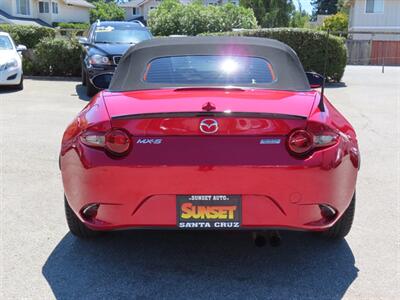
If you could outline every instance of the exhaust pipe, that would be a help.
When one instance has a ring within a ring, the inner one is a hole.
[[[252,235],[253,237],[253,241],[256,247],[264,247],[267,243],[267,239],[269,242],[271,247],[276,247],[280,246],[281,242],[281,238],[279,232],[277,231],[270,231],[266,233],[254,232]]]
[[[273,247],[277,247],[281,245],[281,237],[278,231],[274,230],[276,231],[270,231],[269,238],[270,245]]]
[[[261,233],[254,232],[253,235],[253,241],[256,247],[264,247],[266,245],[267,241],[265,234]]]

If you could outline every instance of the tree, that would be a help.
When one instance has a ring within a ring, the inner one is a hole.
[[[149,13],[148,25],[154,35],[165,36],[174,34],[193,35],[209,32],[219,32],[230,31],[234,28],[252,29],[257,28],[257,22],[252,9],[237,6],[231,3],[219,6],[204,6],[201,2],[195,1],[185,5],[176,0],[164,0],[158,7]]]
[[[263,24],[266,13],[266,1],[264,0],[240,0],[240,5],[247,8],[251,8],[254,12],[255,17],[256,17],[258,24],[263,27]]]
[[[307,12],[298,10],[296,10],[293,14],[290,21],[289,25],[290,27],[303,28],[307,27],[308,22],[309,24],[310,15],[307,14]]]
[[[327,15],[336,14],[338,10],[338,0],[312,0],[311,3],[313,7],[313,16],[320,15]]]
[[[269,0],[269,6],[266,10],[267,12],[264,21],[264,27],[288,27],[292,15],[295,10],[294,4],[293,4],[292,0]]]
[[[290,22],[290,27],[303,28],[308,27],[310,16],[306,11],[302,9],[301,1],[300,0],[296,0],[298,1],[298,10],[295,10],[293,14],[292,15]]]
[[[260,26],[265,27],[285,27],[289,26],[290,19],[295,9],[294,5],[292,0],[240,0],[240,5],[248,8],[252,8]]]
[[[348,15],[340,12],[336,14],[328,17],[324,19],[321,29],[325,31],[329,30],[333,32],[331,33],[338,35],[345,36],[347,35],[342,33],[347,32],[348,28]]]
[[[119,7],[113,2],[106,3],[104,0],[93,1],[94,8],[90,10],[90,22],[94,22],[98,20],[105,21],[120,21],[124,20],[125,16],[125,10]]]
[[[354,0],[339,0],[338,3],[338,11],[344,13],[348,15],[349,13],[350,7],[354,4]]]

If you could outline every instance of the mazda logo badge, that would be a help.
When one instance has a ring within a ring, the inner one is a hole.
[[[216,120],[212,119],[203,119],[200,123],[200,131],[203,133],[208,134],[212,134],[217,132],[219,128],[218,126],[218,122]]]

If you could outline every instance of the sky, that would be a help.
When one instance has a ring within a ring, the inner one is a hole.
[[[298,7],[298,2],[300,2],[303,10],[307,11],[310,15],[312,12],[312,7],[310,3],[312,1],[308,0],[293,0],[294,4],[295,3],[297,9]]]

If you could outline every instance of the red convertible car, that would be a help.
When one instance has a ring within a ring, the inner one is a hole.
[[[131,47],[122,58],[108,89],[97,94],[66,129],[62,141],[60,165],[65,193],[66,218],[71,232],[79,237],[92,237],[100,232],[121,229],[237,230],[262,231],[283,229],[292,230],[317,231],[330,238],[342,238],[350,231],[355,209],[355,190],[360,161],[356,134],[351,125],[326,98],[311,88],[320,85],[318,74],[307,77],[295,52],[283,43],[267,39],[235,37],[180,37],[149,40]]]

